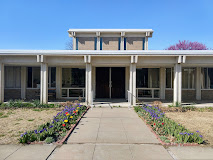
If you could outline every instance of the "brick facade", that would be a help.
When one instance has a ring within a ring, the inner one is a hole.
[[[21,99],[21,89],[4,89],[4,95],[5,101],[7,101],[12,99],[13,100],[17,99]]]
[[[173,90],[165,90],[165,100],[170,101],[174,100],[173,99]]]
[[[93,37],[79,37],[78,40],[78,50],[95,50],[95,38]]]
[[[182,101],[195,101],[196,99],[196,90],[182,90]],[[174,100],[173,99],[173,90],[165,90],[165,100],[170,101]]]
[[[40,89],[26,89],[26,99],[29,100],[36,99],[40,99]]]
[[[195,101],[196,99],[196,90],[182,90],[182,101]]]
[[[119,38],[117,37],[103,37],[102,40],[103,38],[102,43],[102,50],[118,50],[119,42]]]
[[[127,37],[126,40],[126,50],[142,50],[143,48],[143,41],[142,37]]]
[[[202,100],[213,100],[213,90],[202,90],[201,92],[201,96]]]

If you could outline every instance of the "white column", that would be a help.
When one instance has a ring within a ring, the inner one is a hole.
[[[87,104],[89,105],[93,102],[91,102],[92,94],[91,96],[92,88],[92,68],[91,64],[87,63],[86,66],[86,94],[85,99]]]
[[[124,36],[121,36],[120,49],[120,50],[124,50]]]
[[[136,105],[136,64],[132,64],[132,78],[133,76],[132,81],[132,86],[133,100],[132,98],[133,102],[132,101],[133,105]]]
[[[21,99],[25,99],[26,97],[26,82],[27,84],[26,79],[26,67],[22,66],[21,69]]]
[[[76,37],[73,37],[73,50],[76,50]]]
[[[175,64],[174,69],[174,83],[173,87],[174,85],[173,90],[173,103],[175,104],[178,100],[178,93],[177,89],[178,91],[177,85],[178,79],[178,75],[177,64]]]
[[[130,102],[132,106],[132,89],[133,85],[132,87],[133,78],[132,69],[133,71],[132,67],[133,68],[132,64],[130,64],[130,68],[129,72],[130,70],[129,74],[130,72],[129,77],[129,91],[131,95],[131,102]]]
[[[173,97],[173,103],[175,104],[176,102],[181,103],[182,99],[182,69],[181,64],[175,64],[174,69],[174,82]]]
[[[145,44],[144,49],[147,50],[148,50],[148,37],[146,35],[145,39],[145,43],[143,44]]]
[[[161,67],[160,70],[160,99],[165,99],[165,95],[166,81],[165,71],[165,67]]]
[[[48,102],[48,64],[46,63],[41,63],[41,74],[40,89],[40,102],[43,104],[47,104]]]
[[[100,36],[98,36],[97,39],[97,50],[100,50]]]
[[[178,87],[177,85],[178,89],[178,103],[181,103],[182,101],[182,68],[181,64],[178,64]]]
[[[56,99],[60,99],[61,95],[62,80],[62,68],[58,66],[56,68]]]
[[[201,67],[197,67],[196,70],[196,100],[201,100]]]
[[[4,64],[2,63],[0,63],[0,102],[3,103],[4,101]]]

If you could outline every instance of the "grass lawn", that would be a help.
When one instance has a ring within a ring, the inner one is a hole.
[[[6,110],[1,109],[0,112],[0,144],[16,144],[19,142],[18,139],[22,133],[23,135],[24,131],[33,130],[37,128],[37,126],[41,125],[53,119],[53,115],[54,117],[58,112],[62,110],[63,109],[57,108],[40,108],[28,109],[25,108],[21,109],[4,109]]]
[[[207,141],[212,147],[213,145],[213,112],[204,112],[196,111],[178,112],[167,112],[165,111],[166,116],[170,118],[178,123],[182,124],[184,126],[188,129],[195,132],[196,131],[200,131],[203,136],[204,140],[209,140]]]

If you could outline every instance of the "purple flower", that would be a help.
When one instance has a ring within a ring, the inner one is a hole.
[[[196,132],[199,133],[198,129]]]
[[[204,136],[200,135],[198,136],[201,138]]]
[[[182,135],[184,134],[182,133],[178,133]]]
[[[52,128],[54,126],[52,125],[48,128]]]
[[[23,134],[21,134],[21,137],[23,137]]]

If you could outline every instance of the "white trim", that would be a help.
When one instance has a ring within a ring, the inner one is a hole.
[[[113,56],[111,55],[120,56],[128,56],[132,55],[145,56],[177,56],[181,55],[192,56],[213,56],[213,50],[0,50],[0,56],[19,55],[35,55],[58,56],[73,56],[92,55],[100,55],[98,56],[106,55]]]
[[[85,33],[92,32],[94,33],[99,32],[119,32],[117,33],[124,32],[144,32],[142,33],[149,32],[155,32],[151,29],[69,29],[68,32],[81,32]]]

